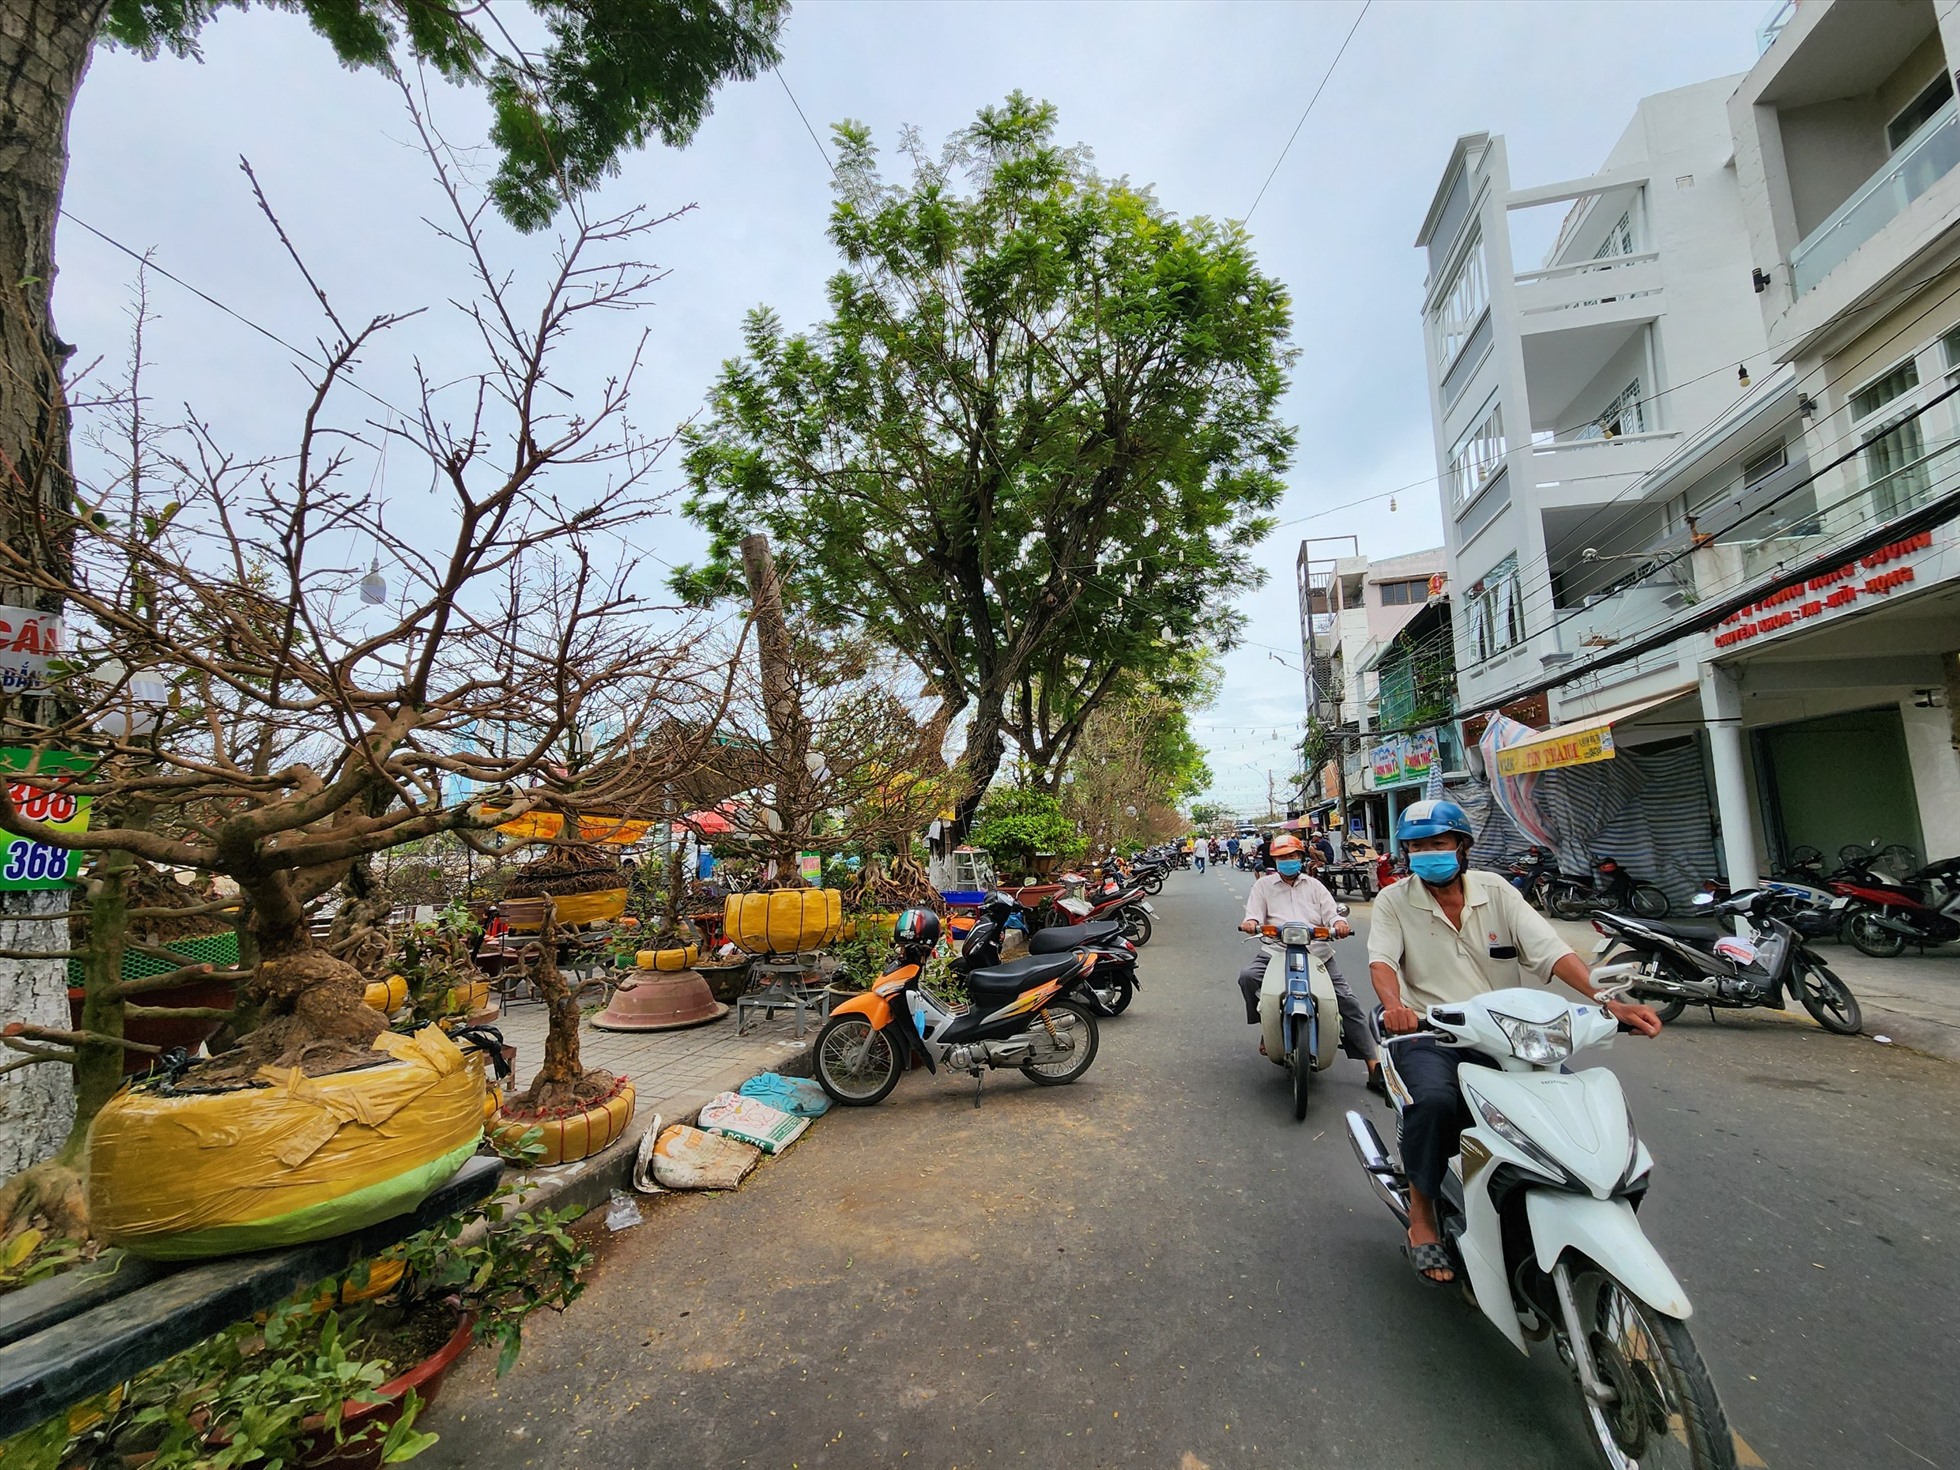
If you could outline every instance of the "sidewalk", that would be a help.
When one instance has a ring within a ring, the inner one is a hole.
[[[579,1031],[582,1063],[626,1076],[636,1088],[636,1111],[621,1138],[597,1155],[575,1163],[530,1171],[522,1201],[523,1208],[594,1208],[604,1203],[612,1190],[627,1188],[641,1138],[658,1116],[664,1125],[693,1122],[701,1107],[719,1092],[736,1090],[751,1077],[767,1071],[808,1076],[809,1050],[818,1022],[810,1021],[803,1039],[796,1038],[794,1014],[782,1012],[770,1021],[753,1020],[747,1036],[738,1038],[733,1008],[721,1019],[697,1027],[667,1032],[618,1032],[596,1029],[587,1015]],[[493,1023],[517,1052],[513,1089],[527,1087],[542,1060],[546,1030],[544,1007],[537,1003],[518,1003]]]

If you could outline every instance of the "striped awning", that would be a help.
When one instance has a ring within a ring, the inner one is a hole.
[[[1692,691],[1684,688],[1515,739],[1503,741],[1496,750],[1496,775],[1503,777],[1525,776],[1548,770],[1613,759],[1616,753],[1612,727]]]

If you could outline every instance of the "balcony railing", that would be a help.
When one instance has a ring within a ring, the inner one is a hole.
[[[1680,441],[1679,431],[1664,430],[1605,437],[1542,440],[1531,445],[1531,465],[1534,482],[1541,488],[1568,481],[1600,500],[1610,498],[1622,487],[1609,482],[1616,477],[1645,474],[1661,463]]]
[[[1856,191],[1791,253],[1794,289],[1799,296],[1813,288],[1960,163],[1960,106],[1949,100],[1892,158],[1886,166]]]
[[[1527,325],[1539,330],[1558,324],[1541,319],[1546,314],[1651,296],[1664,289],[1658,252],[1645,252],[1565,265],[1517,274],[1516,302],[1521,316],[1536,318]]]
[[[1758,28],[1757,37],[1759,56],[1767,51],[1781,32],[1796,16],[1798,0],[1779,0]]]

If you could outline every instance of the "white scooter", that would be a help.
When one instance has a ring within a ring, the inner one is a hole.
[[[1332,952],[1331,930],[1296,922],[1263,926],[1261,941],[1269,956],[1259,992],[1259,1012],[1266,1057],[1288,1070],[1295,1121],[1306,1118],[1312,1074],[1330,1067],[1341,1043],[1341,1022],[1337,998],[1325,965]]]
[[[1733,1440],[1719,1399],[1684,1322],[1692,1310],[1684,1290],[1640,1226],[1636,1211],[1648,1185],[1653,1159],[1636,1134],[1617,1076],[1603,1068],[1565,1073],[1561,1064],[1579,1051],[1612,1043],[1620,1024],[1598,1004],[1568,1002],[1547,991],[1515,988],[1428,1010],[1425,1027],[1411,1035],[1384,1037],[1383,1062],[1397,1117],[1411,1099],[1394,1065],[1398,1044],[1423,1036],[1480,1053],[1496,1065],[1464,1061],[1457,1078],[1470,1120],[1435,1203],[1440,1232],[1474,1301],[1519,1351],[1549,1335],[1578,1383],[1601,1465],[1617,1470],[1734,1470]],[[1376,1191],[1406,1229],[1410,1217],[1407,1181],[1370,1121],[1350,1110],[1347,1121],[1351,1145]]]

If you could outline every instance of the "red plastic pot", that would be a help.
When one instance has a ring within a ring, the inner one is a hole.
[[[336,1445],[330,1434],[322,1434],[318,1440],[301,1448],[295,1463],[302,1470],[380,1470],[383,1443],[389,1431],[402,1415],[403,1401],[410,1390],[416,1391],[424,1410],[433,1403],[447,1374],[471,1344],[474,1315],[465,1315],[452,1335],[436,1353],[405,1373],[377,1387],[381,1402],[345,1404],[342,1421],[343,1441]]]
[[[220,1028],[222,1021],[194,1018],[129,1018],[125,1020],[124,1034],[128,1040],[167,1049],[180,1046],[193,1055]],[[133,1004],[228,1009],[236,1003],[235,985],[225,981],[195,980],[132,997]],[[149,1052],[125,1051],[122,1069],[127,1076],[147,1070],[157,1058]],[[71,1024],[81,1030],[84,992],[80,987],[68,987]]]

